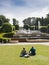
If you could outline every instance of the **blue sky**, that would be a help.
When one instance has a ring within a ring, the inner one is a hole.
[[[0,15],[4,15],[9,18],[11,19],[10,21],[12,23],[12,21],[11,21],[14,16],[14,18],[17,18],[15,19],[19,20],[19,24],[23,25],[22,20],[28,17],[43,17],[41,16],[45,17],[48,12],[49,14],[49,0],[0,0]]]

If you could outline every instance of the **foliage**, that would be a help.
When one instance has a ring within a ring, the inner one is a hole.
[[[2,37],[7,33],[0,33],[0,40],[1,44],[3,41],[3,43],[10,42],[11,39],[10,38]]]
[[[0,26],[0,34],[2,32],[2,28]]]
[[[19,30],[19,27],[18,22],[14,17],[13,19],[13,26],[15,26],[15,30]]]
[[[40,21],[40,26],[47,26],[49,24],[49,14],[47,14],[47,16],[45,18],[42,17],[41,19],[40,17],[29,17],[23,20],[23,22],[25,26],[27,23],[29,26],[35,26],[35,30],[38,30],[38,21]],[[33,19],[33,20],[32,19]],[[31,21],[32,20],[32,21]]]
[[[35,23],[35,17],[29,17],[23,20],[24,25],[28,24],[29,26],[33,26]]]
[[[3,43],[9,43],[11,39],[10,38],[6,38],[2,37],[1,39],[0,37],[0,42]]]
[[[13,23],[14,27],[16,25],[18,25],[18,21],[14,18],[13,19]]]
[[[9,32],[12,32],[12,25],[8,23],[4,23],[6,24],[3,24],[2,28],[2,32],[7,32],[5,33]]]
[[[49,12],[46,16],[46,18],[49,18]]]
[[[13,32],[9,32],[11,33],[7,33],[3,35],[3,37],[10,38],[12,38],[15,33]]]
[[[46,16],[45,20],[45,24],[48,25],[49,23],[49,12]]]
[[[49,34],[49,25],[48,23],[47,31]]]
[[[12,26],[12,31],[15,31],[15,26]]]
[[[15,25],[15,30],[19,30],[19,25]]]
[[[1,26],[5,23],[9,23],[9,19],[4,16],[5,15],[0,15],[0,26]]]
[[[34,30],[34,26],[30,26],[30,28],[29,26],[30,30]]]
[[[41,32],[47,33],[47,26],[41,26],[40,29]]]
[[[27,30],[29,29],[29,25],[27,24],[25,24],[23,28]]]

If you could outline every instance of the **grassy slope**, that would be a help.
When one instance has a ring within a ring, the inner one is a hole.
[[[49,65],[49,46],[39,45],[34,45],[35,49],[36,47],[37,53],[36,51],[37,55],[36,56],[28,57],[30,58],[25,58],[19,57],[21,51],[24,46],[28,52],[29,50],[30,49],[32,45],[18,45],[16,46],[0,46],[0,65]]]

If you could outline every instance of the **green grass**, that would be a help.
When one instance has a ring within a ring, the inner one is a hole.
[[[36,54],[37,52],[36,56],[31,56],[28,58],[19,57],[21,51],[24,46],[28,52],[29,50],[32,46],[32,45],[16,45],[17,46],[0,46],[0,65],[49,65],[49,46],[39,45],[33,45],[35,47],[36,49]]]

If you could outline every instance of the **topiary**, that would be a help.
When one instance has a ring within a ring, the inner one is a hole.
[[[6,24],[3,24],[2,28],[2,32],[7,33],[8,32],[12,32],[12,25],[8,23],[4,23]]]

